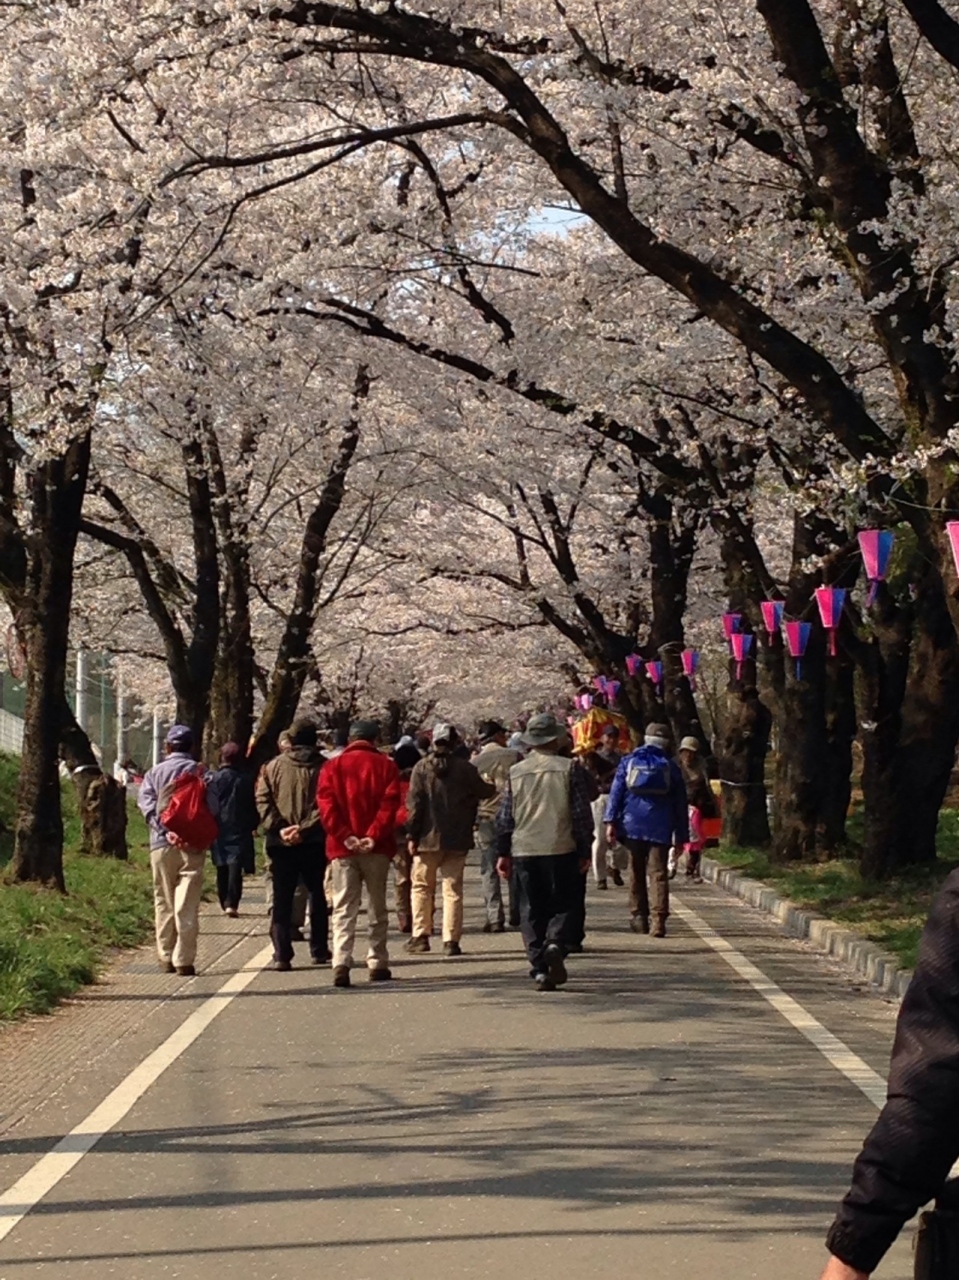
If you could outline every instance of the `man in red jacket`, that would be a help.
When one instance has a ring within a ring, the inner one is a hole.
[[[390,980],[387,944],[388,922],[387,895],[388,871],[395,852],[395,824],[400,795],[399,771],[392,760],[378,751],[379,725],[372,721],[360,721],[351,727],[349,744],[342,753],[328,762],[320,773],[317,791],[318,810],[326,836],[326,853],[333,866],[333,984],[338,987],[349,987],[358,914],[364,883],[367,889],[370,944],[367,960],[371,982]]]

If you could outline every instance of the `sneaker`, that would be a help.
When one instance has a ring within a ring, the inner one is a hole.
[[[392,971],[388,968],[378,968],[369,970],[369,981],[372,983],[386,982],[392,980]]]
[[[282,960],[278,959],[273,961],[272,965],[272,969],[277,972],[288,972],[292,970],[292,962],[288,960]]]
[[[564,985],[568,979],[568,976],[561,948],[555,942],[547,945],[544,951],[544,961],[546,965],[548,979],[557,987]]]
[[[449,941],[444,943],[444,956],[449,957],[455,957],[463,955],[460,943],[455,941]]]
[[[666,928],[665,921],[661,920],[657,920],[652,929],[652,937],[657,938],[666,938]]]
[[[339,988],[349,988],[351,985],[351,979],[349,966],[336,966],[333,972],[333,986]]]
[[[172,974],[176,973],[176,968],[170,960],[158,960],[158,966],[161,972],[167,974]]]
[[[613,868],[612,875],[613,884],[618,887],[623,887],[625,882],[624,881],[621,871]]]
[[[608,882],[605,878],[597,881],[596,888],[603,891],[608,890]]]
[[[556,990],[556,985],[552,978],[546,973],[540,972],[535,975],[534,980],[538,991],[547,992]]]
[[[330,951],[326,951],[311,955],[311,964],[314,966],[321,966],[329,963],[332,958]]]
[[[637,915],[630,918],[630,927],[633,932],[644,935],[649,933],[649,924],[648,920]]]
[[[195,965],[190,965],[180,966],[176,966],[176,972],[178,976],[185,977],[194,977],[196,973]]]
[[[238,909],[234,907],[225,908],[224,913],[227,917],[234,919],[238,918],[239,914]]]
[[[426,953],[430,951],[430,939],[426,936],[413,936],[407,943],[405,947],[406,951],[411,954]]]

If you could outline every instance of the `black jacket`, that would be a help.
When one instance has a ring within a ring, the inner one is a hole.
[[[208,788],[216,793],[219,801],[219,835],[212,847],[212,861],[217,866],[238,862],[245,873],[252,874],[255,869],[254,833],[260,822],[255,803],[253,781],[247,774],[230,766],[223,766],[208,780]]]
[[[923,935],[917,966],[900,1009],[890,1071],[887,1102],[855,1165],[852,1186],[828,1235],[827,1246],[834,1255],[856,1269],[872,1273],[908,1219],[939,1192],[959,1154],[959,871],[952,872],[933,907]]]

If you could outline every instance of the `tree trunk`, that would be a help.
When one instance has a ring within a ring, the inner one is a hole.
[[[731,679],[727,691],[717,751],[723,798],[723,843],[739,847],[767,848],[771,840],[768,814],[765,772],[772,722],[771,712],[761,699],[755,686],[755,663],[750,663],[753,679],[744,681]]]
[[[59,767],[59,753],[66,680],[66,666],[73,583],[73,563],[90,457],[90,432],[68,446],[63,455],[40,464],[30,479],[32,531],[27,541],[26,582],[19,624],[27,660],[27,679],[24,739],[17,803],[16,835],[12,870],[15,879],[54,885],[64,891],[63,856],[63,830]]]
[[[884,586],[876,602],[874,638],[864,649],[860,664],[863,711],[863,785],[865,836],[860,868],[866,878],[883,879],[905,866],[934,860],[939,815],[954,764],[959,733],[959,644],[943,593],[931,583],[921,583],[915,604],[896,605]]]
[[[127,798],[125,788],[113,778],[103,772],[93,750],[88,736],[78,723],[68,703],[63,702],[60,741],[60,756],[69,769],[77,790],[79,812],[82,825],[84,853],[126,860],[129,855],[127,840]]]

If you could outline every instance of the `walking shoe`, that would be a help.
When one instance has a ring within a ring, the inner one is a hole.
[[[546,973],[540,972],[535,975],[534,980],[538,991],[556,991],[556,984],[551,977]]]
[[[332,958],[330,951],[326,951],[311,955],[311,964],[315,966],[321,966],[329,963]]]
[[[608,882],[605,878],[597,881],[596,888],[599,890],[608,890]]]
[[[697,871],[692,875],[691,879],[693,884],[704,884],[703,876]]]
[[[657,938],[666,938],[666,925],[664,920],[657,920],[654,925],[652,931],[652,937]]]
[[[288,960],[283,960],[277,959],[272,962],[272,969],[277,972],[288,972],[292,970],[292,962]]]
[[[412,918],[403,914],[398,914],[398,933],[408,935],[412,933]]]
[[[630,917],[630,927],[633,932],[640,934],[649,934],[649,920],[636,915]]]
[[[580,942],[568,944],[568,954],[580,954],[584,953],[584,944]]]
[[[492,932],[499,934],[506,932],[506,926],[503,921],[499,921],[494,924],[492,928]]]
[[[613,884],[619,887],[624,887],[624,880],[621,871],[614,868],[612,872],[612,876]]]
[[[176,968],[170,960],[159,960],[158,965],[161,972],[168,974],[173,974],[176,972]]]
[[[350,970],[348,966],[337,966],[333,971],[333,986],[339,988],[349,988],[351,984]]]
[[[490,934],[494,931],[494,927],[493,922],[487,920],[482,927],[482,932],[485,934]]]
[[[414,936],[405,944],[405,950],[410,954],[426,953],[430,951],[430,942],[428,936]]]
[[[372,983],[386,982],[392,980],[392,971],[388,968],[377,968],[369,970],[369,981]]]
[[[462,949],[459,942],[453,941],[444,942],[444,956],[449,957],[456,957],[462,955]]]
[[[191,965],[179,966],[176,967],[176,973],[182,977],[192,977],[196,975],[195,965]]]
[[[547,971],[547,977],[556,988],[563,985],[568,981],[568,976],[561,947],[554,943],[546,945],[543,956]]]
[[[238,918],[239,914],[238,909],[234,907],[225,908],[224,913],[227,917],[235,919]]]

